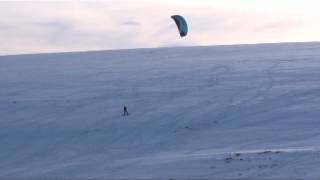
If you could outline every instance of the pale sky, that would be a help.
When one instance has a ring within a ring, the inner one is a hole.
[[[0,55],[30,53],[78,51],[117,49],[144,48],[178,46],[218,45],[223,44],[236,44],[284,42],[320,41],[320,0],[314,0],[103,0],[80,0],[74,0],[4,1],[0,1]],[[185,38],[180,38],[176,26],[170,16],[174,14],[179,14],[185,17],[189,26],[189,35]]]

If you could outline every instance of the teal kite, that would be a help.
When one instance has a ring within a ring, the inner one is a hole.
[[[183,37],[187,35],[188,31],[188,26],[186,20],[180,15],[174,15],[170,17],[175,21],[175,22],[177,26],[181,37]]]

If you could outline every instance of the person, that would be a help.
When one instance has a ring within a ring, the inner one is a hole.
[[[127,108],[124,104],[124,116],[128,116],[129,114],[127,110]]]

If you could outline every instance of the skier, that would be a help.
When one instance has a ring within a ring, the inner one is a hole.
[[[130,115],[129,114],[127,110],[127,108],[124,104],[124,114],[122,115],[126,116]]]

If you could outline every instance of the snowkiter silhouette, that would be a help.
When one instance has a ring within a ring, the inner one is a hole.
[[[127,108],[124,104],[124,114],[122,115],[126,116],[130,115],[129,114],[127,110]]]

